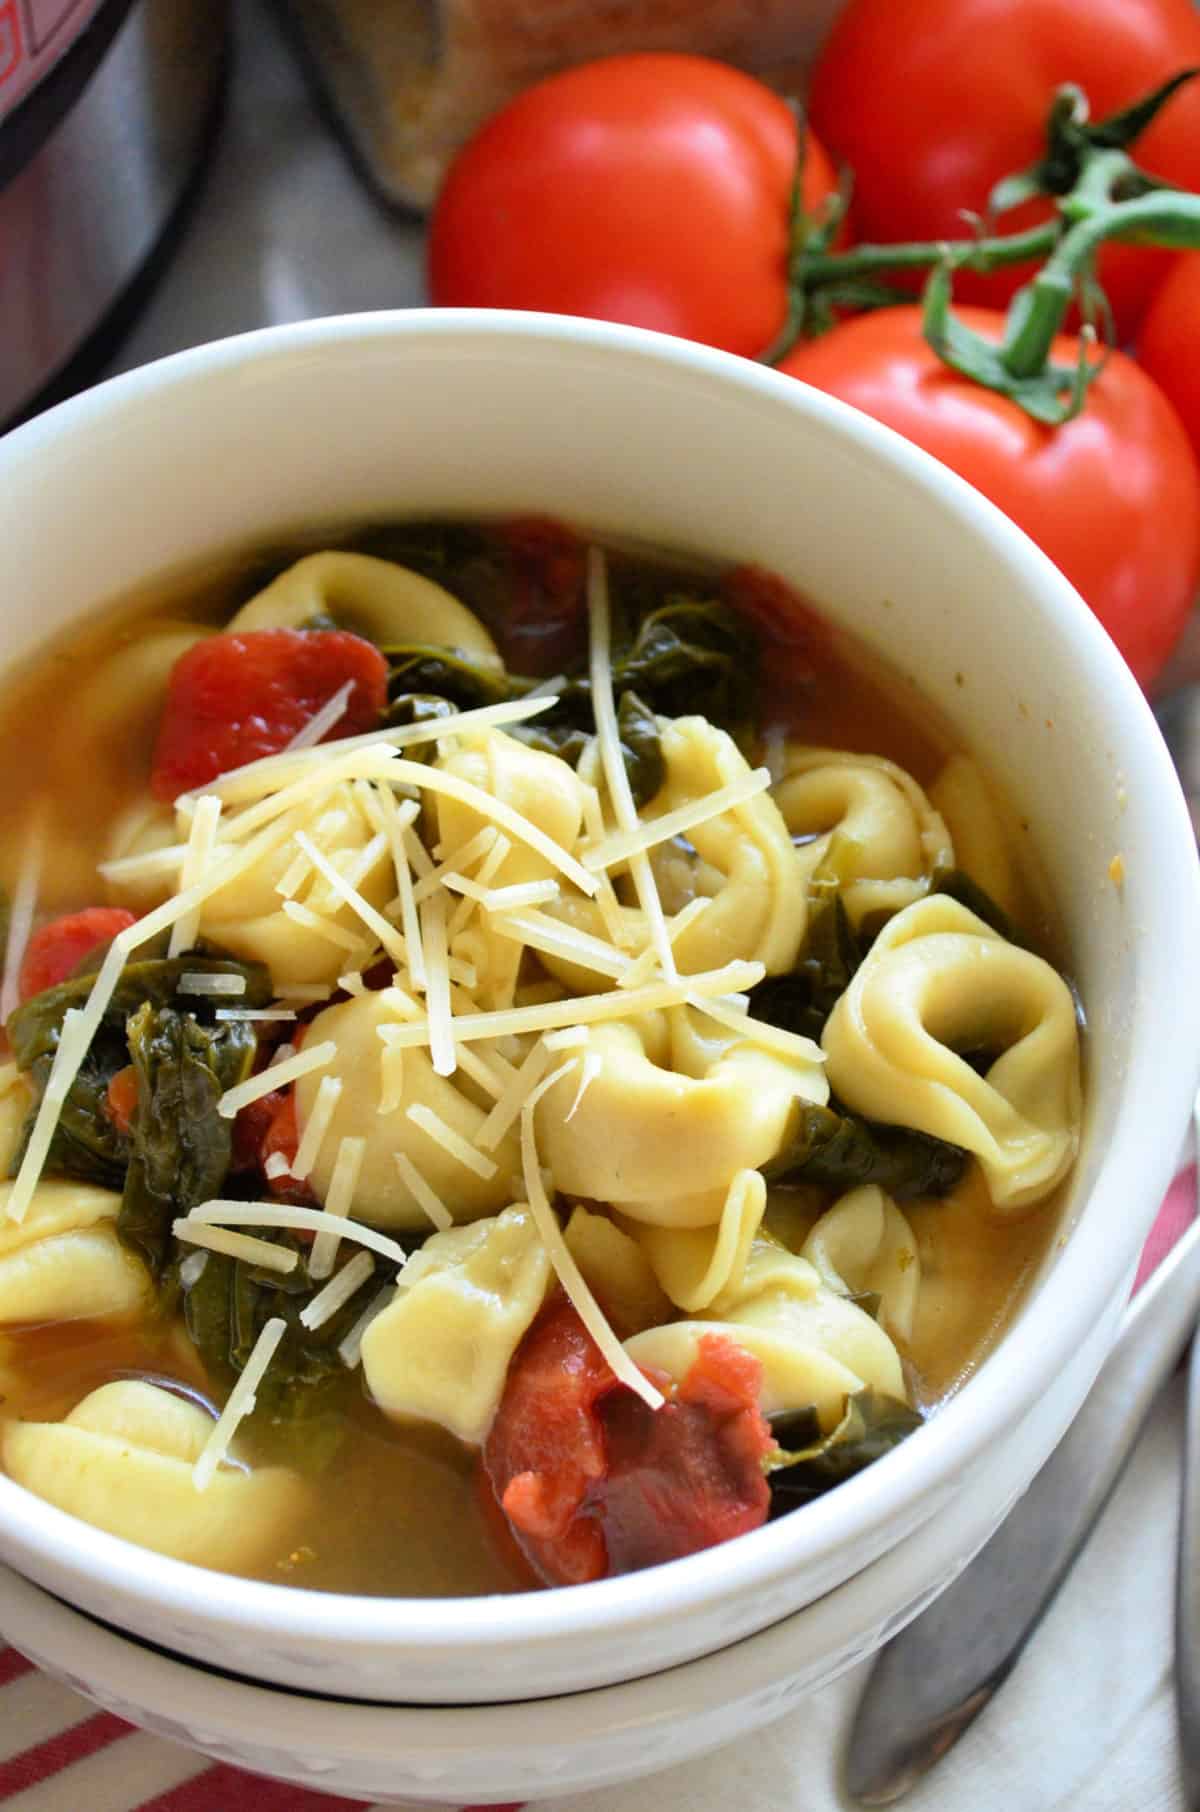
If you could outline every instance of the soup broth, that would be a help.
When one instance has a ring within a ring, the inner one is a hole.
[[[413,1314],[418,1290],[450,1293],[477,1257],[454,1255],[406,1283],[411,1256],[396,1281],[393,1268],[397,1243],[407,1254],[434,1250],[429,1241],[447,1237],[411,1204],[393,1214],[372,1213],[376,1126],[436,1123],[434,1136],[463,1133],[439,1094],[422,1123],[405,1091],[425,1047],[403,1042],[427,1001],[428,1022],[435,1020],[429,980],[399,968],[395,950],[407,935],[402,890],[390,867],[378,886],[368,857],[376,842],[389,865],[397,836],[420,838],[422,861],[411,858],[413,881],[420,896],[424,872],[450,859],[477,863],[473,894],[468,870],[463,890],[446,893],[441,918],[419,918],[426,961],[432,936],[450,940],[449,1000],[455,1014],[521,1011],[547,1006],[561,1042],[544,1054],[537,1077],[573,1063],[571,1088],[581,1087],[573,1108],[570,1093],[549,1096],[558,1126],[609,1085],[599,1027],[589,1031],[588,1008],[575,1026],[568,1012],[553,1019],[557,1002],[593,1001],[616,986],[615,973],[578,980],[589,949],[642,961],[645,987],[663,979],[652,960],[654,926],[625,947],[610,941],[613,923],[631,925],[646,905],[637,862],[648,863],[667,922],[686,921],[684,936],[715,920],[736,867],[721,869],[704,839],[704,824],[727,822],[743,836],[749,810],[774,812],[774,826],[790,786],[810,817],[787,825],[788,843],[804,874],[786,879],[799,892],[803,931],[783,958],[766,956],[767,978],[719,995],[726,1015],[748,1006],[779,1029],[779,1045],[761,1059],[780,1066],[832,1021],[829,1003],[812,996],[812,963],[821,937],[830,938],[831,912],[853,947],[849,978],[862,977],[906,912],[923,902],[953,901],[959,917],[936,932],[943,940],[991,934],[972,909],[981,908],[1007,934],[998,940],[1005,951],[1036,952],[1062,967],[1063,949],[1026,834],[998,793],[957,750],[938,716],[910,685],[817,618],[763,574],[729,575],[611,551],[606,570],[613,619],[610,647],[640,649],[639,626],[655,617],[660,637],[692,650],[690,667],[680,658],[677,678],[661,646],[644,653],[630,711],[621,705],[621,731],[635,791],[643,772],[643,807],[684,808],[675,836],[611,865],[613,891],[603,920],[591,914],[590,902],[560,871],[487,861],[512,826],[491,826],[492,840],[475,830],[476,850],[461,801],[457,820],[453,798],[420,794],[420,776],[410,777],[419,809],[397,833],[361,790],[376,783],[352,773],[348,786],[367,814],[355,833],[366,854],[355,871],[345,867],[358,907],[366,900],[375,919],[357,919],[341,894],[323,918],[300,903],[294,917],[280,918],[299,935],[315,938],[317,981],[305,981],[299,969],[288,980],[264,953],[280,947],[246,925],[260,926],[266,908],[212,917],[200,907],[199,934],[185,948],[232,950],[237,962],[269,961],[269,1006],[247,1010],[279,1017],[219,1020],[210,999],[203,1006],[215,1038],[224,1026],[258,1041],[258,1069],[285,1043],[303,1057],[351,1022],[324,1016],[343,1009],[361,1018],[374,1002],[395,1000],[395,1017],[368,1046],[384,1065],[382,1095],[370,1121],[347,1119],[354,1095],[353,1064],[341,1081],[325,1143],[303,1178],[288,1169],[304,1146],[304,1129],[321,1118],[321,1074],[300,1075],[269,1101],[276,1118],[249,1103],[237,1117],[234,1139],[247,1147],[249,1159],[209,1193],[223,1200],[331,1207],[383,1232],[392,1254],[375,1253],[373,1275],[328,1324],[335,1327],[353,1362],[347,1365],[332,1344],[321,1352],[321,1390],[330,1373],[330,1409],[291,1424],[288,1393],[306,1389],[304,1367],[265,1416],[261,1406],[239,1425],[220,1479],[285,1476],[296,1484],[255,1553],[230,1562],[173,1542],[170,1531],[137,1539],[254,1577],[336,1591],[386,1595],[461,1595],[527,1589],[556,1579],[597,1575],[555,1571],[547,1555],[553,1518],[518,1506],[521,1479],[547,1476],[562,1483],[545,1455],[527,1465],[496,1456],[494,1400],[472,1434],[469,1416],[448,1411],[443,1422],[412,1411],[412,1402],[440,1402],[444,1380],[422,1378],[414,1399],[406,1382],[441,1338],[436,1321],[414,1323],[413,1341],[396,1365],[381,1364],[383,1322],[406,1291]],[[700,1329],[700,1348],[687,1347],[689,1363],[714,1329],[745,1341],[761,1369],[764,1413],[782,1448],[806,1450],[831,1436],[837,1417],[790,1399],[781,1380],[796,1370],[777,1356],[779,1304],[800,1294],[813,1301],[816,1280],[840,1314],[864,1320],[897,1354],[904,1395],[919,1414],[930,1414],[970,1376],[1011,1315],[1054,1232],[1061,1183],[1078,1121],[1074,1044],[1046,1087],[1055,1102],[1044,1112],[1024,1083],[1007,1095],[988,1080],[1018,1039],[1012,1009],[997,1001],[980,1018],[979,1039],[945,1030],[948,1009],[934,1002],[926,1016],[925,1030],[967,1074],[963,1108],[951,1130],[982,1125],[978,1150],[963,1147],[917,1119],[847,1102],[843,1075],[859,1073],[837,1054],[836,1041],[825,1042],[846,1126],[904,1130],[923,1141],[868,1175],[850,1165],[842,1182],[817,1169],[782,1173],[774,1151],[737,1169],[743,1179],[761,1167],[767,1182],[765,1213],[731,1207],[732,1193],[720,1210],[679,1207],[700,1198],[683,1193],[657,1221],[654,1193],[641,1194],[635,1177],[620,1197],[584,1187],[586,1163],[521,1102],[497,1137],[474,1142],[472,1166],[462,1172],[463,1197],[429,1186],[436,1205],[480,1228],[496,1227],[502,1203],[522,1203],[532,1182],[526,1152],[522,1175],[521,1125],[538,1141],[556,1226],[566,1225],[571,1257],[638,1365],[675,1407],[689,1401],[682,1380],[692,1376],[683,1360],[672,1371],[682,1329]],[[186,813],[176,821],[162,787],[149,788],[160,761],[162,716],[177,707],[177,674],[191,649],[213,650],[217,634],[374,637],[388,663],[386,721],[394,726],[421,721],[423,713],[480,709],[506,697],[506,670],[551,683],[545,690],[557,697],[574,686],[581,732],[554,727],[555,752],[535,738],[518,744],[515,735],[539,720],[493,726],[478,733],[494,740],[471,768],[470,747],[454,740],[453,718],[444,719],[444,739],[403,748],[400,756],[493,788],[524,820],[534,809],[515,783],[506,791],[495,778],[498,748],[524,762],[531,746],[540,759],[562,764],[564,796],[580,785],[602,804],[603,825],[587,824],[586,815],[573,832],[578,852],[625,830],[587,717],[596,699],[586,691],[589,621],[594,649],[591,682],[595,693],[595,565],[591,568],[592,614],[585,607],[583,547],[568,533],[548,526],[396,525],[340,538],[341,548],[385,560],[440,586],[485,626],[475,651],[464,656],[452,635],[435,626],[401,636],[373,626],[353,595],[354,572],[329,583],[314,608],[260,625],[233,621],[246,606],[253,613],[273,582],[312,549],[301,542],[159,583],[63,638],[14,680],[0,701],[0,768],[10,779],[0,795],[0,848],[6,895],[16,902],[36,887],[35,935],[58,916],[107,903],[147,911],[204,868],[188,870],[182,852],[169,873],[170,859],[153,852],[188,843]],[[116,1318],[93,1309],[23,1318],[10,1305],[0,1334],[0,1416],[27,1431],[56,1427],[104,1387],[138,1380],[215,1419],[263,1327],[266,1308],[250,1310],[249,1334],[227,1333],[238,1357],[215,1371],[195,1332],[202,1295],[221,1266],[236,1268],[265,1293],[285,1280],[179,1232],[179,1221],[200,1205],[184,1196],[175,1206],[175,1235],[140,1309],[126,1309]],[[502,1281],[476,1274],[470,1288],[503,1305],[504,1353],[520,1358],[545,1326],[562,1284],[579,1307],[544,1224],[504,1261]],[[501,1033],[496,1043],[459,1043],[455,1086],[478,1127],[512,1094],[514,1074],[529,1062],[537,1032]],[[706,705],[726,715],[722,725],[703,734],[718,738],[722,766],[702,792],[731,788],[732,804],[708,819],[677,787],[668,799],[676,727],[700,721],[689,713]],[[916,812],[915,864],[893,851],[873,873],[858,831],[847,827],[857,782],[884,785]],[[1046,1161],[1045,1186],[1000,1201],[980,1153],[1005,1175],[1005,1141],[1017,1112],[1061,1140],[1057,1163]],[[662,1070],[693,1080],[729,1056],[730,1024],[707,1021],[693,1007],[667,1006],[665,1014],[692,1015],[668,1059],[646,1032],[656,1085]],[[781,1255],[795,1268],[805,1250],[803,1290],[793,1281],[765,1285],[760,1296],[737,1295],[742,1272],[709,1291],[696,1282],[697,1269],[718,1264],[722,1237],[738,1245],[733,1265],[769,1267]],[[486,992],[486,963],[498,960],[483,947],[484,914],[525,914],[531,942],[513,946],[519,954],[506,996],[500,982]],[[50,1060],[25,1076],[6,1071],[10,1174],[16,1173]],[[870,1212],[892,1217],[864,1259],[861,1231],[829,1230],[828,1211],[854,1194],[855,1182],[871,1194]],[[314,897],[292,883],[309,862],[306,886],[312,882],[311,843],[288,844],[290,863],[271,871],[272,913]],[[73,1172],[103,1189],[126,1191],[117,1229],[126,1260],[140,1264],[147,1256],[136,1230],[128,1231],[130,1186],[112,1166]],[[686,974],[758,960],[773,936],[776,950],[787,944],[777,928],[738,949],[735,932],[708,957],[688,962]],[[473,1379],[470,1392],[488,1396],[476,1373],[491,1363],[483,1322],[464,1322],[461,1341],[449,1363]],[[880,1392],[869,1364],[855,1371],[859,1321],[836,1359],[821,1358],[852,1382],[829,1387],[839,1402],[864,1384]],[[312,1258],[311,1229],[230,1223],[235,1233],[298,1247],[301,1271]],[[954,862],[934,847],[988,847],[988,873],[971,873],[969,892],[948,878]],[[576,1515],[607,1531],[608,1555],[623,1551],[625,1524],[603,1524],[600,1487],[593,1481]],[[881,758],[901,773],[867,765],[828,785],[828,803],[812,805],[840,751]],[[123,1163],[137,1146],[136,1112],[144,1111],[150,1059],[132,1068],[135,1130],[117,1131]],[[796,1105],[817,1117],[828,1113],[817,1084],[796,1087],[786,1137],[793,1140]],[[616,1474],[625,1425],[615,1413],[603,1422],[604,1463]],[[536,940],[565,919],[580,939],[574,957]],[[512,1278],[524,1266],[532,1280],[529,1310],[515,1331]],[[729,655],[740,622],[760,661],[758,680],[743,670],[743,647]],[[319,853],[323,834],[339,863],[351,862],[334,827],[308,828]],[[382,1288],[393,1296],[365,1335],[354,1325]],[[44,1474],[5,1450],[9,1472],[35,1490]],[[936,1191],[912,1182],[913,1151],[939,1176]],[[778,991],[789,978],[803,976],[803,1010],[789,1020],[791,995]],[[682,603],[717,600],[716,616],[672,616]],[[756,764],[765,761],[773,776],[768,790],[748,791]],[[42,1182],[72,1174],[52,1148]],[[909,1180],[875,1200],[874,1174]],[[982,799],[989,817],[984,834],[964,817]],[[5,1318],[3,1209],[0,1209],[0,1318]],[[355,1167],[353,1186],[339,1198],[338,1161]],[[885,1248],[892,1252],[897,1295],[889,1308]],[[481,904],[490,889],[509,887],[512,904]],[[411,1184],[409,1149],[396,1134],[395,1150],[401,1152],[400,1173]],[[336,1263],[344,1267],[363,1247],[343,1241]],[[494,1173],[509,1164],[515,1175],[500,1196]],[[477,936],[463,935],[454,956],[456,912]],[[378,936],[362,929],[382,919],[391,936],[381,947]],[[111,1076],[100,1113],[116,1114]],[[120,1420],[115,1432],[86,1439],[134,1439]],[[612,1099],[624,1104],[618,1085],[627,1071],[615,1064]],[[102,1522],[83,1500],[56,1500]],[[1039,962],[1037,988],[1051,987],[1048,962]],[[190,787],[194,800],[214,781],[206,774]],[[386,1090],[394,1087],[400,1116],[386,1111]],[[491,636],[505,665],[479,649]],[[331,740],[346,736],[336,714],[327,733]],[[284,1341],[304,1338],[293,1315]],[[239,765],[223,755],[213,777]],[[381,1053],[403,1052],[393,1073]],[[239,809],[254,808],[229,801],[219,824]],[[680,1056],[680,1040],[695,1036],[696,1048]],[[771,1514],[790,1507],[786,1495],[772,1501]],[[623,1301],[614,1278],[624,1278],[631,1294]],[[543,722],[556,726],[561,707],[552,707]],[[10,1230],[8,1264],[20,1250]],[[636,1393],[621,1386],[606,1404]],[[1003,901],[989,898],[989,887],[1003,886]],[[664,1011],[647,1007],[651,1019],[665,1023]],[[632,1564],[668,1556],[650,1551]],[[491,1398],[503,1385],[501,1363]]]

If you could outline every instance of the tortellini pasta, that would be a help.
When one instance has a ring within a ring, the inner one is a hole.
[[[290,883],[289,871],[297,862],[295,846],[288,842],[211,895],[201,908],[200,933],[236,956],[267,963],[276,984],[332,982],[373,947],[374,941],[350,905],[344,903],[317,869],[299,861],[299,876],[289,897],[304,915],[317,915],[318,924],[286,914],[279,884]],[[317,795],[294,829],[305,831],[330,864],[377,910],[387,903],[394,888],[394,866],[386,838],[376,832],[349,783],[342,783],[323,796]]]
[[[111,1191],[75,1181],[42,1180],[23,1220],[13,1221],[5,1214],[12,1184],[0,1184],[0,1326],[65,1321],[87,1318],[126,1319],[145,1311],[152,1299],[152,1284],[145,1266],[125,1248],[116,1234],[116,1219],[122,1198]]]
[[[673,939],[673,953],[680,973],[693,974],[739,960],[762,961],[769,974],[784,973],[794,964],[806,925],[806,894],[783,819],[768,793],[761,792],[691,828],[684,849],[674,843],[655,847],[654,873],[667,881],[671,862],[690,871],[692,886],[678,882],[665,886],[668,910],[700,894],[711,903]],[[665,781],[639,815],[648,824],[749,776],[750,768],[731,737],[700,717],[658,720]],[[594,901],[569,894],[547,910],[593,935],[605,936],[604,921]],[[544,964],[571,986],[582,989],[605,984],[583,964],[548,955]],[[630,944],[641,949],[648,935],[642,910],[627,905],[621,912]]]
[[[364,1139],[365,1149],[350,1212],[375,1226],[427,1230],[430,1220],[398,1172],[395,1153],[404,1152],[458,1220],[468,1221],[494,1213],[512,1199],[512,1180],[521,1170],[518,1134],[511,1128],[486,1157],[496,1168],[487,1176],[480,1176],[407,1116],[409,1107],[427,1107],[457,1136],[472,1145],[487,1116],[460,1076],[444,1077],[435,1073],[427,1048],[414,1047],[404,1051],[401,1062],[402,1092],[391,1105],[384,1099],[379,1028],[399,1023],[386,991],[368,993],[324,1009],[312,1022],[311,1042],[334,1040],[338,1049],[337,1072],[342,1092],[318,1152],[310,1180],[320,1200],[327,1196],[341,1140],[346,1136]],[[297,1122],[301,1137],[313,1111],[322,1076],[313,1072],[298,1079],[295,1092]]]
[[[381,645],[416,644],[443,646],[468,652],[499,668],[500,663],[493,641],[477,617],[441,586],[394,562],[346,551],[323,551],[306,556],[289,567],[236,613],[228,626],[233,633],[283,627],[300,627],[324,617]]]
[[[846,1396],[869,1386],[887,1395],[908,1399],[900,1359],[889,1336],[869,1314],[823,1283],[814,1265],[771,1241],[759,1240],[753,1246],[738,1290],[720,1305],[720,1318],[678,1321],[644,1331],[624,1343],[638,1365],[659,1369],[675,1379],[683,1379],[698,1355],[700,1341],[706,1334],[725,1335],[759,1360],[762,1367],[759,1408],[768,1416],[812,1406],[827,1433],[841,1420]]]
[[[262,1562],[302,1507],[306,1490],[296,1474],[282,1467],[248,1471],[237,1465],[223,1464],[204,1491],[195,1489],[192,1470],[213,1428],[212,1418],[196,1404],[147,1382],[124,1380],[104,1385],[83,1399],[61,1423],[16,1422],[5,1425],[0,1440],[4,1468],[19,1485],[99,1528],[162,1554],[212,1568],[242,1570]]]
[[[671,1318],[672,1306],[638,1241],[606,1216],[578,1204],[572,1211],[564,1231],[564,1240],[584,1279],[614,1327],[623,1333],[632,1333]]]
[[[569,1118],[578,1083],[568,1074],[547,1091],[537,1108],[536,1125],[539,1149],[560,1190],[613,1204],[634,1220],[670,1227],[709,1227],[721,1220],[729,1187],[737,1173],[767,1164],[785,1141],[799,1099],[824,1103],[829,1092],[821,1064],[784,1058],[731,1034],[713,1042],[700,1074],[667,1065],[675,1061],[670,1028],[662,1023],[628,1020],[591,1025],[579,1053],[595,1072]],[[685,1019],[674,1049],[690,1054],[696,1043]]]
[[[822,1037],[831,1088],[850,1109],[878,1121],[911,1127],[972,1151],[984,1169],[997,1211],[1014,1212],[1042,1200],[1069,1169],[1076,1153],[1080,1112],[1079,1035],[1069,987],[1045,960],[1003,939],[974,914],[947,895],[935,895],[911,905],[887,923],[827,1021]],[[962,1052],[996,1054],[981,1076]]]
[[[819,1218],[801,1249],[801,1255],[814,1265],[826,1286],[848,1295],[878,1294],[880,1300],[878,1320],[894,1335],[906,1341],[911,1339],[921,1279],[921,1267],[915,1239],[903,1213],[882,1189],[868,1184],[845,1194]]]
[[[480,1445],[493,1418],[515,1348],[540,1308],[552,1280],[551,1265],[527,1205],[517,1204],[492,1218],[432,1235],[402,1271],[395,1299],[372,1323],[363,1339],[362,1358],[368,1391],[390,1417],[436,1422],[470,1445]]]
[[[967,873],[1010,918],[1020,921],[1025,903],[1025,893],[1013,851],[1013,827],[1005,824],[1003,809],[976,763],[964,754],[955,754],[947,760],[929,789],[929,797],[951,832],[957,865]]]
[[[740,1288],[752,1243],[762,1223],[767,1195],[765,1182],[759,1170],[740,1170],[730,1182],[716,1227],[635,1226],[635,1235],[662,1287],[674,1305],[692,1314],[710,1308],[724,1296],[735,1296]]]
[[[895,912],[925,894],[934,873],[954,867],[955,852],[946,824],[919,786],[903,769],[882,757],[837,750],[788,745],[784,773],[772,792],[791,836],[801,839],[794,856],[806,883],[828,858],[835,857],[841,896],[853,924],[872,912]]]

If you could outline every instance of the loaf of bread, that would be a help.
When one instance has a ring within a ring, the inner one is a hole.
[[[838,6],[838,0],[285,0],[286,9],[317,83],[340,118],[358,157],[383,195],[394,204],[419,209],[429,206],[450,156],[486,118],[527,85],[558,69],[610,54],[643,50],[686,51],[725,59],[792,93],[801,90],[807,65]]]

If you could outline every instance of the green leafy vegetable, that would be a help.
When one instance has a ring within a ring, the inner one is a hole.
[[[793,970],[784,976],[769,977],[751,990],[749,1011],[753,1016],[786,1030],[819,1040],[828,1016],[848,986],[862,959],[862,952],[838,890],[825,890],[812,903],[802,952]]]
[[[957,1185],[967,1164],[967,1153],[958,1147],[908,1128],[875,1124],[843,1111],[835,1104],[825,1107],[801,1102],[795,1129],[790,1141],[763,1171],[770,1182],[823,1184],[841,1193],[864,1184],[876,1184],[899,1201],[921,1196],[941,1196]]]
[[[185,1325],[215,1386],[226,1393],[241,1373],[267,1320],[277,1316],[286,1322],[286,1331],[256,1392],[256,1404],[249,1425],[259,1441],[281,1458],[315,1471],[330,1460],[344,1435],[343,1411],[357,1386],[336,1351],[370,1297],[358,1294],[315,1332],[304,1328],[299,1314],[323,1284],[312,1280],[307,1269],[308,1250],[290,1234],[257,1230],[256,1236],[285,1246],[301,1255],[296,1270],[283,1276],[210,1252],[197,1277],[184,1290]],[[385,1272],[379,1271],[374,1288],[386,1281]]]
[[[425,644],[411,644],[383,648],[389,664],[388,696],[390,701],[389,722],[406,722],[412,719],[402,714],[410,697],[423,695],[445,700],[462,711],[523,696],[535,682],[510,675],[501,667],[464,650]]]
[[[923,1424],[921,1414],[903,1402],[869,1387],[847,1396],[842,1420],[828,1436],[822,1436],[815,1410],[807,1409],[781,1419],[772,1426],[780,1447],[764,1460],[772,1496],[772,1516],[795,1508],[823,1494],[889,1452]]]
[[[935,876],[932,892],[949,896],[972,912],[1006,940],[1024,948],[1025,942],[1004,910],[962,869],[952,869]]]
[[[216,1105],[223,1093],[249,1075],[257,1045],[253,1027],[245,1021],[223,1022],[213,1027],[202,1026],[194,1015],[146,1001],[127,1022],[126,1037],[138,1084],[138,1104],[131,1131],[129,1161],[117,1226],[119,1237],[145,1259],[157,1280],[163,1278],[173,1250],[172,1220],[219,1193],[232,1159],[233,1121],[219,1116]]]
[[[46,1173],[75,1177],[110,1188],[121,1189],[130,1155],[130,1139],[117,1131],[106,1111],[107,1088],[114,1074],[131,1062],[125,1026],[145,1003],[161,1007],[173,1004],[194,1014],[201,1023],[212,1020],[212,997],[175,997],[183,972],[240,974],[246,983],[238,1002],[247,1006],[263,1006],[272,998],[268,969],[199,950],[180,958],[149,958],[126,965],[79,1071],[67,1095],[47,1157]],[[60,1039],[66,1011],[85,1006],[95,980],[91,969],[30,999],[15,1010],[6,1026],[17,1067],[28,1074],[40,1101]],[[11,1170],[16,1174],[32,1122],[32,1115]]]

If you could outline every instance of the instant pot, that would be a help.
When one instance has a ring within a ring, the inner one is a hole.
[[[169,254],[214,133],[222,93],[227,37],[226,0],[0,0],[0,428],[88,380],[133,317]]]

